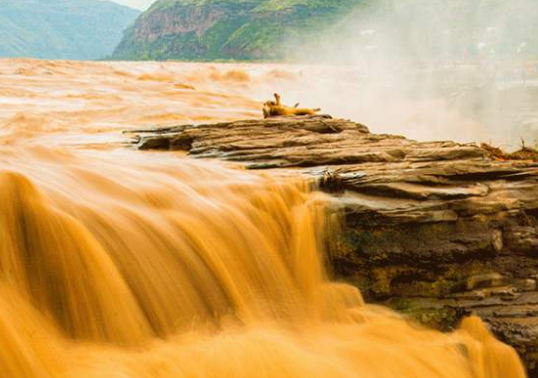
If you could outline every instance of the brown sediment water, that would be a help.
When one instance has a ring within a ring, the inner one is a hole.
[[[446,335],[414,325],[386,308],[364,304],[357,288],[330,280],[325,264],[325,249],[335,218],[327,214],[326,196],[316,191],[315,182],[253,173],[217,162],[192,160],[173,153],[141,153],[117,144],[122,129],[155,123],[166,124],[181,121],[233,119],[257,114],[256,76],[271,74],[273,68],[254,66],[50,62],[21,60],[1,62],[0,115],[0,365],[0,377],[27,378],[241,378],[264,377],[487,378],[526,377],[516,351],[496,340],[477,317],[466,318],[458,331]]]

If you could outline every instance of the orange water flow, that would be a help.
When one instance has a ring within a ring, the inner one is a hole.
[[[325,270],[324,249],[336,216],[327,214],[326,197],[316,191],[312,182],[247,172],[221,163],[191,160],[171,153],[140,153],[114,144],[108,132],[122,128],[121,113],[110,115],[117,128],[100,125],[107,116],[92,101],[83,108],[98,118],[79,119],[81,111],[64,98],[66,112],[56,121],[47,121],[39,108],[24,108],[21,95],[10,95],[13,110],[0,106],[4,134],[0,138],[0,265],[0,377],[33,378],[231,378],[272,377],[451,378],[487,378],[526,377],[519,359],[513,349],[497,341],[477,318],[466,319],[458,332],[443,334],[415,326],[387,309],[364,304],[357,288],[331,281]],[[38,81],[39,96],[47,97],[49,77],[41,73],[23,76],[26,81]],[[66,86],[85,94],[90,87],[80,75],[64,81]],[[250,111],[247,98],[227,95],[238,113]],[[143,124],[145,108],[130,115]],[[75,144],[65,136],[75,132],[81,135]],[[122,97],[135,96],[129,88],[123,87]],[[234,117],[207,112],[213,119]],[[141,84],[140,96],[152,90]],[[42,127],[48,123],[62,124],[60,128]],[[94,136],[106,135],[96,146]]]

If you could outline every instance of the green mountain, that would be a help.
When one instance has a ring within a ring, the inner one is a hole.
[[[137,19],[136,23],[126,30],[122,41],[113,54],[114,59],[155,60],[174,59],[198,60],[233,59],[243,60],[256,59],[278,60],[284,58],[299,58],[303,60],[344,59],[347,55],[353,62],[365,55],[397,59],[402,56],[415,60],[464,59],[538,57],[538,0],[159,0]]]
[[[122,41],[113,54],[113,59],[191,59],[204,60],[227,59],[281,59],[296,48],[303,35],[322,30],[327,26],[335,22],[362,0],[158,0],[153,6],[140,16],[134,25],[126,30]]]
[[[98,59],[110,55],[120,41],[125,28],[132,24],[140,12],[136,10],[108,1],[86,0],[0,0],[0,57],[31,57],[47,59]]]

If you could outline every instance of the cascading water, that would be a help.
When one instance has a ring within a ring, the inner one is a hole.
[[[477,318],[466,319],[458,332],[443,334],[413,325],[388,309],[364,304],[356,287],[330,281],[325,269],[324,250],[334,217],[327,217],[325,196],[315,191],[315,183],[252,173],[213,162],[196,161],[173,154],[140,153],[121,147],[91,146],[95,140],[88,130],[110,130],[98,122],[117,111],[117,123],[129,111],[142,124],[153,108],[121,107],[117,110],[101,109],[102,104],[88,97],[84,115],[79,108],[69,108],[67,96],[60,126],[54,118],[43,118],[38,109],[10,104],[21,113],[2,120],[8,109],[0,107],[0,118],[3,128],[0,140],[0,378],[296,378],[300,377],[339,378],[513,378],[526,377],[520,361],[513,349],[497,341]],[[40,80],[28,79],[35,96],[52,96],[44,83],[50,76],[39,76]],[[69,127],[69,120],[84,130],[86,145],[77,145],[81,137]],[[137,94],[160,89],[162,84],[139,84]],[[76,76],[63,81],[83,92],[83,80]],[[118,76],[126,98],[133,93],[124,76]],[[215,96],[217,102],[222,96],[193,92],[188,98]],[[64,63],[64,68],[76,71],[76,63]],[[50,144],[62,139],[69,147]]]
[[[90,157],[83,153],[59,154],[39,149],[39,168],[21,165],[20,156],[4,159],[0,176],[0,290],[2,350],[10,352],[0,358],[1,377],[239,377],[421,377],[524,377],[516,352],[496,341],[475,318],[465,321],[462,330],[450,336],[412,326],[387,310],[364,305],[357,289],[327,280],[323,265],[324,231],[330,227],[324,216],[324,195],[311,191],[309,183],[264,177],[210,163],[170,157],[138,156],[130,151]],[[117,160],[129,161],[128,166],[118,167]],[[24,162],[35,161],[36,155],[25,156]]]

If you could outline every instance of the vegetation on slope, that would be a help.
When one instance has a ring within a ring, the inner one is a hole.
[[[343,57],[347,54],[372,55],[395,58],[403,55],[416,60],[498,57],[538,57],[538,43],[534,37],[538,32],[538,8],[533,0],[379,0],[159,0],[128,29],[113,58],[132,59],[194,59],[199,60],[238,59],[277,60],[286,57],[312,58],[317,61],[326,58]]]
[[[160,0],[141,16],[133,26],[127,30],[121,43],[112,57],[123,59],[198,59],[206,60],[227,59],[281,59],[296,47],[290,42],[302,35],[323,29],[343,16],[344,12],[362,1],[359,0],[199,0]]]
[[[108,1],[84,0],[0,0],[0,57],[31,57],[49,59],[98,59],[110,55],[121,39],[123,30],[128,26],[133,23],[140,12],[136,10]]]

